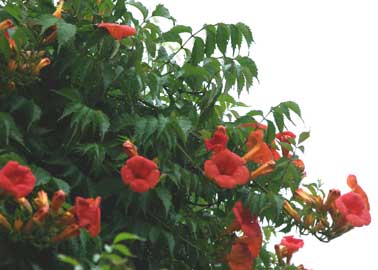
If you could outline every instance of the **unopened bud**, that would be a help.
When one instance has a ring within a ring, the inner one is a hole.
[[[21,230],[24,223],[22,220],[23,219],[17,218],[16,218],[14,222],[14,224],[13,228],[15,232],[19,232]]]
[[[333,205],[337,198],[339,198],[341,194],[339,189],[331,189],[328,194],[324,204],[325,211],[326,209],[327,211],[331,209]]]
[[[9,19],[7,19],[0,22],[0,31],[3,31],[12,27],[13,27],[13,24],[11,20]]]
[[[291,205],[287,200],[285,200],[283,206],[283,207],[290,216],[294,218],[297,222],[301,222],[301,218],[298,213]]]
[[[251,173],[251,179],[254,179],[259,176],[267,174],[273,171],[275,167],[275,163],[272,159],[271,161],[266,162],[258,167],[258,168]]]
[[[304,221],[305,228],[306,226],[307,228],[312,227],[315,221],[315,217],[313,213],[309,213],[311,214],[306,215]]]
[[[51,204],[51,208],[54,213],[57,213],[62,206],[65,200],[66,195],[64,191],[63,190],[59,190],[54,193],[53,198]]]
[[[57,243],[65,240],[71,238],[80,234],[80,228],[78,224],[72,224],[68,226],[67,226],[63,231],[54,237],[52,238],[52,242]]]
[[[138,155],[137,147],[129,140],[127,140],[123,143],[122,148],[123,146],[123,151],[130,157],[132,157]]]
[[[316,197],[300,188],[296,190],[294,195],[296,199],[297,199],[306,203],[307,204],[311,205],[312,204],[316,204]]]
[[[0,212],[0,225],[4,227],[6,229],[10,231],[11,230],[11,226],[9,222],[8,221],[5,216],[3,216]]]
[[[32,213],[33,212],[32,207],[29,201],[24,197],[16,199],[17,202],[21,207],[25,209],[30,213]]]

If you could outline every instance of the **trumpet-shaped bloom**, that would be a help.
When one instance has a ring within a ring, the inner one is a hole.
[[[280,244],[286,247],[289,254],[291,254],[297,251],[304,246],[304,241],[301,239],[294,238],[293,236],[285,236],[281,241],[281,243]]]
[[[214,133],[213,137],[210,139],[206,139],[204,140],[206,148],[209,151],[218,151],[226,149],[227,144],[228,140],[228,137],[226,133],[226,128],[223,126],[218,126],[216,131]]]
[[[121,175],[122,179],[125,184],[130,186],[131,189],[135,192],[145,192],[152,188],[156,186],[159,180],[160,176],[160,171],[159,171],[156,163],[144,157],[137,155],[127,160],[125,164],[121,170]]]
[[[361,226],[370,224],[371,218],[369,210],[365,204],[364,200],[360,194],[353,192],[349,192],[339,197],[335,202],[336,207],[348,223],[355,227],[359,227]]]
[[[89,232],[92,237],[94,237],[98,235],[101,229],[101,211],[100,209],[101,197],[97,197],[96,199],[90,198],[85,199],[81,197],[76,197],[74,209],[74,212],[76,216],[78,221],[78,225],[85,228]]]
[[[0,188],[4,191],[13,195],[16,199],[24,197],[28,195],[33,189],[36,183],[36,179],[29,168],[21,165],[15,161],[9,161],[0,171]]]
[[[106,29],[113,38],[117,40],[121,40],[123,38],[135,35],[136,34],[136,30],[132,27],[127,25],[122,25],[115,23],[101,23],[96,25],[98,26],[96,27]]]
[[[252,161],[259,164],[262,164],[267,162],[273,160],[273,155],[271,150],[267,144],[263,141],[264,135],[263,130],[259,129],[255,131],[251,132],[247,140],[246,144],[249,151],[243,156],[243,159],[247,161]]]
[[[251,269],[253,265],[254,259],[253,255],[250,253],[247,245],[242,243],[237,243],[233,244],[230,252],[227,256],[226,258],[228,265],[230,268],[230,270],[249,270]]]
[[[248,181],[249,177],[249,172],[246,166],[244,166],[244,161],[236,154],[227,149],[214,153],[209,160],[205,161],[204,168],[206,176],[215,181],[220,187],[229,189],[233,188],[237,185],[243,185]]]

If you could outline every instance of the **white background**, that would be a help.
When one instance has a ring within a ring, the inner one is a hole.
[[[318,270],[340,269],[344,270],[377,269],[376,262],[378,238],[376,216],[377,206],[377,164],[378,146],[375,140],[378,133],[376,116],[378,107],[376,94],[378,89],[377,73],[378,57],[378,29],[377,1],[359,0],[318,0],[314,1],[300,0],[234,0],[230,1],[216,0],[143,0],[144,4],[151,8],[158,3],[164,4],[179,23],[192,26],[193,30],[198,29],[205,23],[215,23],[220,22],[233,23],[242,21],[251,27],[255,41],[251,53],[259,69],[259,82],[252,89],[249,96],[242,98],[255,109],[268,109],[282,101],[292,100],[298,103],[301,107],[306,129],[311,129],[311,136],[306,145],[306,152],[303,158],[306,165],[307,176],[310,181],[322,180],[325,184],[325,190],[338,187],[344,193],[350,191],[345,182],[347,175],[351,173],[356,174],[360,185],[365,189],[370,198],[372,222],[369,226],[355,229],[328,244],[321,243],[311,237],[305,237],[305,247],[294,255],[293,261],[297,264],[303,263],[307,268]]]

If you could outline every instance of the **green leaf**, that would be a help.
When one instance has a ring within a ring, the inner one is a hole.
[[[276,134],[276,130],[273,122],[269,120],[267,120],[268,126],[267,131],[265,137],[266,135],[266,141],[268,145],[270,145],[274,139]]]
[[[310,136],[310,132],[302,132],[299,137],[298,141],[298,145],[299,144],[303,142],[309,138]]]
[[[64,97],[70,101],[74,102],[78,102],[82,101],[82,97],[80,93],[77,89],[73,88],[62,88],[64,89],[54,90],[50,90],[53,92],[59,95]]]
[[[161,233],[161,230],[157,227],[153,226],[149,231],[148,237],[151,242],[154,243],[157,241]]]
[[[231,46],[233,50],[233,55],[235,52],[236,47],[238,47],[239,51],[242,43],[242,33],[240,29],[235,25],[231,25],[230,27],[231,33]]]
[[[224,56],[225,55],[227,48],[228,41],[230,36],[230,31],[228,25],[227,25],[223,23],[219,23],[217,28],[216,37],[216,41],[218,48],[221,52]]]
[[[134,257],[134,256],[127,247],[121,244],[114,244],[116,245],[112,245],[113,250],[117,250],[119,252],[123,255],[127,257]]]
[[[21,19],[22,13],[22,11],[20,7],[15,5],[13,5],[9,3],[7,3],[7,5],[2,9],[14,18],[19,22],[21,22],[22,18]]]
[[[91,166],[93,170],[102,166],[103,162],[105,159],[106,150],[104,146],[96,143],[89,143],[87,144],[82,144],[75,147],[75,150],[82,156],[86,158],[86,160],[92,161],[91,162]]]
[[[77,260],[71,257],[61,254],[59,254],[58,257],[58,259],[62,262],[69,264],[73,266],[79,266],[80,264]],[[75,270],[79,269],[75,267]]]
[[[54,177],[52,177],[52,181],[56,184],[57,188],[62,190],[67,194],[69,194],[71,189],[70,185],[65,181],[61,179]]]
[[[252,44],[253,40],[253,38],[252,33],[250,29],[246,24],[240,22],[236,24],[237,28],[240,30],[244,37],[247,43],[248,47]]]
[[[134,234],[123,232],[122,232],[115,237],[113,241],[113,245],[126,240],[135,240],[144,241],[146,240]]]
[[[10,49],[9,44],[7,40],[3,34],[0,34],[0,55],[3,55],[6,61],[8,61],[10,57],[11,50]]]
[[[72,137],[76,135],[79,129],[81,133],[85,132],[91,125],[92,130],[98,130],[99,135],[101,140],[103,140],[106,133],[110,127],[110,122],[108,116],[100,110],[95,110],[83,104],[79,103],[70,103],[65,109],[62,115],[59,119],[60,120],[70,115],[71,115],[71,119],[70,126],[72,129]]]
[[[36,122],[40,120],[42,113],[41,109],[33,100],[29,100],[23,97],[17,96],[15,96],[14,99],[11,99],[12,104],[10,110],[13,114],[13,112],[17,111],[21,112],[23,117],[26,121],[27,125],[27,131],[29,131],[30,127]]]
[[[154,11],[152,12],[152,16],[157,16],[164,17],[169,19],[174,20],[171,16],[168,9],[161,4],[160,4],[156,6]]]
[[[57,26],[58,42],[59,47],[60,47],[69,41],[74,38],[77,30],[75,25],[68,23],[62,20],[59,20],[56,25]]]
[[[287,102],[283,102],[289,109],[295,113],[301,118],[301,112],[300,108],[298,104],[292,101],[285,101]]]
[[[278,128],[279,132],[282,132],[284,128],[284,119],[283,114],[279,107],[275,107],[273,111],[273,114],[275,122]]]
[[[165,232],[164,235],[167,242],[170,255],[173,257],[174,255],[175,240],[172,234],[168,232]]]
[[[172,196],[168,190],[163,187],[159,187],[155,189],[155,190],[159,198],[162,202],[165,209],[166,216],[168,214],[169,210],[172,205]]]
[[[180,44],[182,44],[182,40],[179,34],[182,33],[192,33],[192,28],[188,26],[181,25],[177,25],[173,27],[170,30],[162,34],[162,37],[163,41],[168,42],[176,42]]]
[[[142,13],[144,21],[147,18],[148,14],[148,9],[140,2],[138,2],[133,0],[125,3],[131,5],[135,7]]]
[[[38,19],[33,20],[33,23],[37,25],[42,25],[41,34],[45,32],[46,29],[56,24],[59,20],[60,19],[52,15],[48,14],[44,14],[37,18]]]
[[[209,57],[213,54],[216,46],[216,29],[214,25],[206,25],[206,39],[205,44],[206,42],[205,48],[206,56]]]
[[[9,114],[4,112],[0,112],[0,142],[6,143],[4,144],[7,145],[9,144],[10,139],[12,139],[16,141],[22,145],[24,145],[24,143],[23,138],[21,133],[17,127],[12,116]]]
[[[202,61],[204,57],[205,49],[205,44],[201,37],[195,37],[195,39],[192,51],[191,59],[191,63],[194,65],[196,65]]]
[[[35,186],[38,186],[48,184],[52,179],[52,177],[50,173],[44,169],[40,167],[33,165],[32,164],[31,169],[32,171],[37,180]]]

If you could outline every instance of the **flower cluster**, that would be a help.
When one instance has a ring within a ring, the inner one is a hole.
[[[320,195],[308,192],[301,188],[296,190],[294,195],[294,199],[301,204],[305,206],[301,209],[294,206],[286,201],[284,205],[285,210],[299,223],[303,225],[308,231],[315,234],[319,232],[329,240],[335,238],[355,227],[360,227],[365,225],[369,225],[371,221],[369,201],[365,191],[359,185],[355,175],[349,175],[346,182],[352,191],[342,195],[338,189],[331,189],[325,199]]]
[[[74,206],[67,209],[63,208],[66,198],[66,193],[62,190],[56,191],[50,201],[47,193],[43,190],[38,191],[31,203],[26,197],[33,191],[36,181],[36,179],[29,167],[20,165],[17,161],[9,161],[0,171],[0,185],[1,199],[11,203],[3,204],[2,211],[0,214],[0,227],[7,231],[12,238],[21,239],[26,236],[34,243],[42,244],[46,246],[59,242],[80,234],[80,228],[86,229],[93,238],[100,233],[101,223],[101,213],[100,209],[101,197],[95,199],[89,198],[76,197]],[[12,202],[16,203],[17,211],[12,206]],[[38,237],[42,232],[44,236],[42,240]],[[12,210],[6,208],[9,204]]]
[[[227,233],[241,230],[243,234],[235,239],[230,252],[226,258],[228,264],[231,270],[250,270],[254,263],[254,259],[259,256],[262,244],[262,234],[260,226],[258,222],[257,216],[252,216],[249,209],[243,207],[242,203],[239,201],[235,203],[233,208],[233,212],[235,216],[235,220],[226,231]]]

